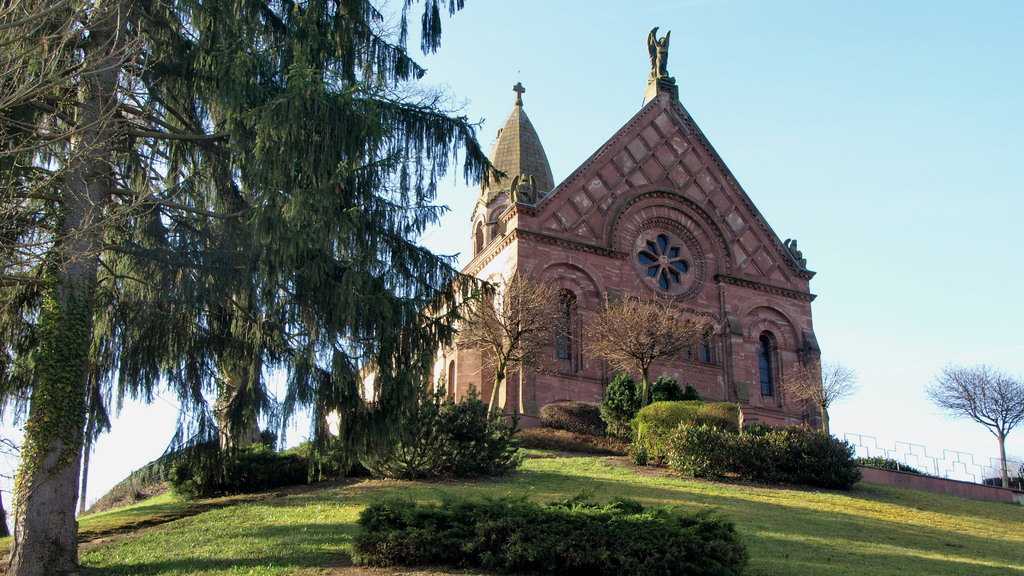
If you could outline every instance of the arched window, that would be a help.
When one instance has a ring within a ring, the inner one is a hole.
[[[574,336],[574,328],[576,321],[576,307],[577,299],[574,293],[568,290],[562,290],[559,295],[558,324],[556,334],[556,357],[565,360],[573,360]]]
[[[451,397],[455,397],[456,373],[455,371],[456,367],[455,361],[454,359],[449,362],[447,374],[447,395]]]
[[[710,364],[714,362],[712,351],[712,347],[713,343],[712,340],[714,336],[712,330],[708,329],[704,334],[699,349],[699,362]]]
[[[478,254],[482,250],[484,246],[484,237],[483,224],[479,222],[476,226],[474,234],[474,255]]]
[[[759,376],[761,388],[761,394],[764,396],[773,396],[775,385],[775,373],[774,350],[773,339],[770,333],[766,332],[760,334],[758,351]]]

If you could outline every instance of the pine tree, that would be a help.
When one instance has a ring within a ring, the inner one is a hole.
[[[308,406],[344,414],[347,454],[356,459],[369,436],[387,434],[387,414],[416,399],[417,370],[426,370],[438,345],[452,340],[451,317],[425,314],[426,310],[452,310],[466,284],[445,260],[416,245],[415,237],[441,213],[432,203],[437,182],[461,149],[466,178],[482,178],[488,166],[469,123],[443,110],[438,96],[409,88],[424,72],[405,51],[407,11],[420,2],[404,0],[396,38],[376,8],[367,0],[247,1],[58,0],[45,6],[33,0],[6,0],[0,7],[0,196],[0,336],[5,365],[0,374],[0,401],[27,401],[28,416],[14,505],[15,536],[8,575],[61,574],[77,570],[76,499],[82,449],[115,402],[125,397],[149,399],[163,382],[200,415],[200,428],[209,421],[206,399],[218,378],[236,389],[237,424],[267,405],[262,372],[275,367],[289,371],[285,412]],[[422,46],[427,52],[438,47],[442,6],[453,14],[465,1],[424,0]],[[360,389],[362,369],[376,373],[374,410],[365,409]]]

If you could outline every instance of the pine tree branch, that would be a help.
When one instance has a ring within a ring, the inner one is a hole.
[[[17,275],[0,275],[0,287],[6,287],[30,285],[41,286],[46,283],[43,279]]]
[[[201,134],[173,134],[155,131],[135,130],[127,130],[125,133],[130,136],[145,138],[151,138],[165,140],[190,141],[212,141],[216,140],[227,139],[228,133],[219,133],[207,135]]]
[[[171,201],[155,199],[150,196],[122,190],[112,191],[111,194],[127,198],[132,198],[148,204],[153,204],[202,216],[219,219],[226,220],[239,217],[245,214],[247,210],[241,210],[231,213],[223,213],[206,210]]]
[[[118,105],[123,110],[141,119],[151,122],[160,126],[171,132],[177,132],[178,128],[158,117],[136,106],[132,106],[123,102]]]

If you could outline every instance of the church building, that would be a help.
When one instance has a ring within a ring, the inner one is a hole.
[[[780,384],[788,372],[820,356],[811,318],[810,272],[794,241],[779,239],[679,100],[677,86],[665,69],[668,37],[658,40],[654,29],[649,38],[652,68],[644,106],[569,176],[556,185],[540,137],[524,111],[522,84],[515,85],[515,103],[491,150],[490,159],[507,177],[481,188],[469,229],[473,258],[463,272],[496,283],[519,271],[556,286],[568,330],[557,339],[540,369],[508,374],[501,396],[505,413],[520,413],[522,426],[536,425],[539,407],[560,401],[600,401],[613,374],[603,360],[588,354],[585,327],[589,317],[609,301],[628,296],[661,297],[708,320],[713,327],[706,344],[675,361],[655,365],[650,376],[674,376],[681,385],[692,384],[704,400],[738,402],[746,423],[821,425],[813,411],[787,400]],[[491,395],[492,376],[481,371],[480,350],[441,350],[437,370],[451,394],[461,397],[473,386],[485,400]]]

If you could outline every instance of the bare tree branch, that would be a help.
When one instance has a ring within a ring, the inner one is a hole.
[[[835,402],[848,398],[859,390],[856,385],[857,375],[852,369],[838,362],[824,362],[816,359],[796,369],[780,383],[785,395],[791,400],[812,404],[820,410],[824,432],[829,432],[829,421],[828,408]]]
[[[490,402],[490,409],[493,413],[498,408],[500,387],[507,373],[513,369],[534,366],[539,363],[541,352],[553,342],[554,332],[558,324],[558,292],[552,285],[517,272],[508,282],[494,287],[494,291],[481,294],[473,303],[459,332],[458,340],[460,347],[481,349],[483,366],[495,375]]]
[[[596,314],[593,322],[590,326],[587,340],[592,353],[603,358],[615,368],[627,372],[635,370],[641,372],[643,405],[649,404],[649,369],[656,362],[677,358],[693,347],[705,342],[711,327],[709,322],[677,308],[673,303],[662,299],[628,297],[617,303],[610,303]]]
[[[999,441],[1002,483],[1004,487],[1009,485],[1005,441],[1010,432],[1024,420],[1024,382],[986,365],[971,366],[947,365],[933,383],[925,389],[932,403],[955,418],[967,418],[985,426]]]

